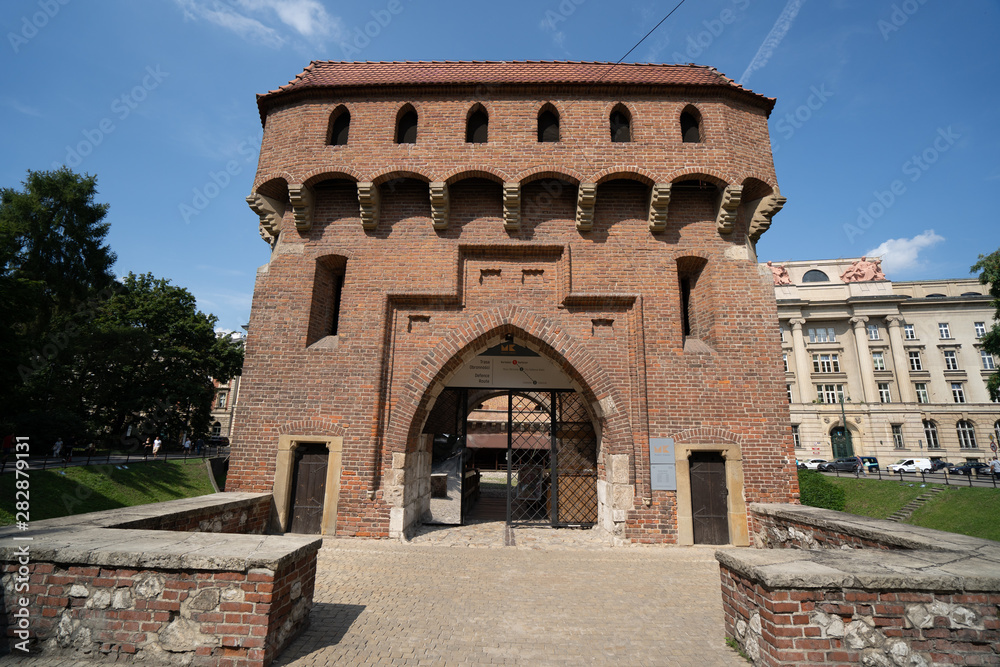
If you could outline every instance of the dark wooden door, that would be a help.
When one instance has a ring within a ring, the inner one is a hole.
[[[304,444],[295,449],[295,464],[292,485],[293,490],[292,507],[292,515],[289,528],[289,533],[320,534],[324,507],[325,490],[329,453],[324,444]]]
[[[729,544],[727,489],[726,485],[725,462],[720,453],[711,452],[697,452],[692,454],[689,460],[694,544]]]

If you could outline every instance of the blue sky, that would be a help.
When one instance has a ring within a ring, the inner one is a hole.
[[[202,310],[218,315],[220,327],[235,329],[248,320],[256,266],[266,263],[269,250],[257,235],[257,219],[244,202],[253,181],[261,129],[254,95],[284,84],[313,60],[503,60],[550,59],[617,61],[675,5],[676,1],[533,0],[497,2],[390,0],[341,2],[313,0],[6,0],[2,10],[0,114],[0,186],[19,187],[28,169],[41,170],[64,164],[98,177],[99,201],[110,203],[110,243],[118,256],[116,273],[149,272],[192,290]],[[994,0],[688,0],[626,59],[638,62],[694,62],[711,66],[778,102],[770,121],[779,186],[789,201],[759,245],[760,260],[851,257],[877,251],[891,280],[964,277],[978,254],[1000,248],[996,203],[1000,180],[1000,97],[995,79],[1000,63],[1000,5]]]

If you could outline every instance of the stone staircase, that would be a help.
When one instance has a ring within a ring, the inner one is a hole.
[[[909,518],[918,508],[922,506],[929,500],[939,493],[941,493],[944,489],[940,487],[929,487],[926,492],[915,498],[893,514],[887,519],[895,522],[902,522]]]

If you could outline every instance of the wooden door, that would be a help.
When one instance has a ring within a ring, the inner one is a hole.
[[[719,452],[694,452],[689,459],[691,496],[694,539],[694,544],[729,544],[728,519],[728,491],[726,485],[725,461]]]
[[[292,515],[289,528],[289,533],[320,534],[324,507],[325,491],[329,454],[325,445],[312,443],[300,445],[295,451],[295,463],[292,483],[293,495],[291,505]]]

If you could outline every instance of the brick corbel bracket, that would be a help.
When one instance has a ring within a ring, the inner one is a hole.
[[[652,186],[650,197],[649,214],[648,222],[650,231],[656,233],[665,231],[668,215],[668,208],[671,197],[672,183],[657,183]]]
[[[776,193],[762,198],[751,203],[750,208],[754,211],[752,216],[748,235],[751,242],[755,244],[759,240],[763,233],[767,231],[771,225],[773,216],[782,209],[788,199]]]
[[[357,182],[357,188],[360,211],[360,215],[363,229],[370,231],[376,229],[379,221],[379,188],[371,182]]]
[[[516,182],[505,182],[503,185],[503,209],[504,229],[507,231],[517,231],[520,229],[521,195],[520,184]]]
[[[576,226],[578,231],[584,232],[592,230],[594,207],[596,199],[597,184],[593,183],[581,183],[578,188],[578,198],[576,216]]]
[[[262,195],[257,192],[246,197],[247,205],[260,217],[259,230],[262,238],[273,247],[280,233],[280,225],[284,212],[284,203],[276,199]]]
[[[429,182],[429,192],[432,221],[434,230],[444,230],[448,228],[449,222],[449,201],[448,186],[446,182],[439,181]]]
[[[300,232],[308,232],[312,227],[313,197],[312,192],[308,186],[302,185],[291,185],[288,187],[289,199],[293,209],[293,213],[296,229]]]
[[[730,234],[733,230],[733,226],[737,218],[737,212],[742,196],[742,186],[727,186],[722,192],[719,201],[719,208],[717,216],[717,229],[719,234]]]

